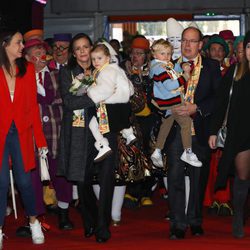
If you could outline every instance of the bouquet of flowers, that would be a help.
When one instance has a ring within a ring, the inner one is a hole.
[[[82,73],[73,78],[72,83],[72,85],[69,90],[73,95],[81,96],[82,95],[86,93],[88,88],[94,81],[93,77],[89,74],[86,74]]]

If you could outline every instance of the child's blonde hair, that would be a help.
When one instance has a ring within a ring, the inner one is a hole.
[[[153,54],[160,50],[160,45],[161,47],[163,46],[165,48],[170,48],[173,53],[173,47],[169,41],[163,39],[159,39],[159,40],[154,41],[151,47],[151,50]]]

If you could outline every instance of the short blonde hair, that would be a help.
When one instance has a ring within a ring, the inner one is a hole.
[[[165,48],[170,48],[171,50],[172,51],[173,51],[173,47],[169,41],[163,39],[159,39],[159,40],[154,41],[151,47],[151,50],[153,54],[159,51],[161,49],[158,47],[163,46]]]

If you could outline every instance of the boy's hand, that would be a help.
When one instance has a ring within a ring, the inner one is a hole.
[[[186,62],[182,64],[182,68],[185,73],[190,73],[191,72],[191,68],[189,63]]]

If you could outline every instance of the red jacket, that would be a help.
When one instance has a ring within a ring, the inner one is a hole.
[[[35,167],[34,138],[38,148],[47,146],[45,138],[43,133],[42,128],[37,100],[37,90],[35,76],[35,70],[32,64],[28,63],[27,68],[26,74],[22,77],[17,77],[16,80],[14,98],[13,103],[11,100],[10,94],[5,76],[2,68],[0,68],[0,138],[0,169],[2,166],[3,155],[6,138],[12,122],[14,120],[16,126],[18,131],[19,138],[25,171],[28,171]]]

